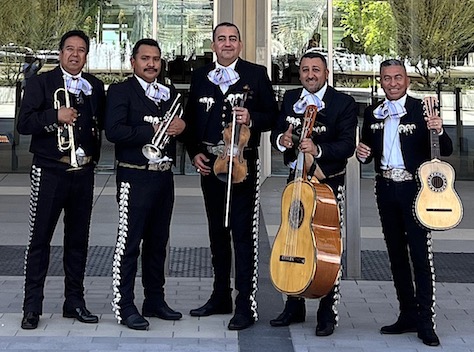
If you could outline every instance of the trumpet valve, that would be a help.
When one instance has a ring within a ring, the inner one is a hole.
[[[165,135],[162,140],[157,146],[159,149],[164,149],[169,142],[171,137],[170,135]]]

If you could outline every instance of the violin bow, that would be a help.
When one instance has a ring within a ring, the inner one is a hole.
[[[231,147],[229,158],[228,178],[227,179],[226,201],[225,218],[224,224],[226,228],[229,227],[230,209],[230,203],[231,191],[232,181],[233,163],[233,159],[235,139],[236,115],[235,110],[232,115],[231,138],[230,149]]]
[[[226,204],[224,225],[227,229],[229,227],[230,217],[230,204],[232,184],[233,163],[234,151],[235,140],[236,120],[236,114],[235,109],[232,114],[231,137],[229,161],[229,165],[226,189]],[[235,107],[237,102],[240,107],[244,105],[249,89],[248,85],[243,87],[244,92],[241,94],[240,98],[238,94],[232,105]]]

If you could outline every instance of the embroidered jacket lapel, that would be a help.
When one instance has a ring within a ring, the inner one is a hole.
[[[135,77],[131,77],[133,78],[130,78],[132,85],[133,88],[137,94],[137,95],[142,101],[145,106],[154,114],[156,114],[158,107],[154,102],[145,95],[145,91],[144,90],[138,81]]]

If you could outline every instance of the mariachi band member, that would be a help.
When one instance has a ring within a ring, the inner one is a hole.
[[[207,215],[214,276],[213,291],[209,300],[201,307],[190,310],[190,315],[199,317],[220,314],[232,313],[233,309],[230,280],[232,255],[231,242],[233,240],[235,265],[235,287],[238,292],[235,303],[235,314],[228,324],[230,330],[242,330],[252,325],[257,318],[257,305],[255,299],[257,287],[257,249],[259,214],[259,161],[257,147],[259,146],[261,132],[270,130],[277,115],[277,107],[271,84],[265,67],[248,62],[238,57],[243,46],[238,28],[232,23],[225,22],[215,26],[211,47],[217,57],[217,61],[196,70],[192,77],[189,97],[184,116],[187,124],[186,147],[190,157],[197,171],[201,176],[201,184]],[[247,174],[243,182],[232,184],[232,192],[229,200],[226,196],[226,183],[216,177],[213,167],[218,156],[223,154],[223,130],[233,119],[233,114],[237,125],[250,127],[250,135],[247,145],[243,150],[243,157],[246,161]],[[244,104],[232,104],[232,96],[244,94],[246,90],[248,94]],[[230,215],[229,226],[225,227],[226,199],[230,205]]]
[[[449,156],[453,150],[452,141],[444,129],[441,116],[431,116],[425,119],[421,100],[406,95],[410,80],[402,61],[395,59],[387,59],[380,64],[381,86],[385,93],[385,100],[365,109],[361,140],[356,151],[357,158],[363,163],[374,161],[374,167],[377,174],[375,181],[375,194],[385,241],[390,261],[393,279],[399,303],[400,313],[396,323],[384,326],[379,330],[383,334],[398,334],[416,332],[424,344],[431,346],[438,346],[440,342],[435,330],[435,275],[430,232],[420,226],[414,216],[413,207],[418,190],[418,185],[414,175],[422,163],[429,160],[431,156],[430,143],[430,130],[434,129],[439,136],[440,155]]]
[[[329,73],[325,57],[319,53],[309,50],[302,56],[299,66],[299,78],[303,87],[287,91],[284,96],[277,125],[272,131],[271,136],[272,145],[283,154],[285,164],[290,167],[290,175],[287,181],[293,181],[295,173],[295,167],[298,151],[311,154],[315,161],[308,170],[308,174],[317,177],[319,181],[330,186],[337,198],[341,198],[344,192],[345,170],[347,159],[353,155],[355,148],[355,141],[357,121],[357,107],[353,98],[343,93],[337,91],[327,83]],[[317,315],[316,336],[327,336],[332,334],[338,319],[337,308],[339,293],[339,282],[325,297],[321,298]],[[289,296],[283,311],[277,318],[270,321],[271,326],[287,326],[293,323],[305,321],[306,312],[304,298]],[[300,145],[294,142],[300,140],[302,121],[307,105],[315,105],[318,110],[311,138],[303,138]]]
[[[89,39],[83,31],[73,30],[63,35],[60,41],[59,65],[53,70],[30,78],[21,105],[17,129],[20,134],[31,135],[30,151],[33,155],[31,174],[30,219],[30,237],[26,252],[25,273],[25,287],[23,309],[24,314],[21,324],[22,329],[35,329],[38,325],[44,294],[44,284],[49,264],[50,244],[60,214],[64,209],[64,247],[65,301],[63,307],[63,316],[76,319],[85,323],[98,323],[98,317],[87,310],[84,298],[83,282],[86,263],[94,184],[94,167],[99,160],[100,146],[100,130],[103,119],[105,101],[104,84],[93,76],[83,71],[89,49]]]
[[[150,324],[144,317],[156,317],[167,320],[179,320],[183,315],[167,306],[164,295],[166,247],[169,237],[172,212],[174,201],[174,182],[171,168],[176,156],[175,139],[185,128],[185,122],[177,116],[179,100],[175,88],[156,82],[161,70],[161,50],[158,43],[152,39],[141,39],[135,45],[132,51],[131,63],[134,75],[124,82],[111,85],[108,91],[106,118],[106,136],[109,141],[115,143],[115,155],[118,162],[116,175],[117,193],[117,200],[119,207],[119,225],[113,267],[113,278],[114,298],[112,304],[118,322],[132,329],[139,330],[147,330]],[[134,302],[134,288],[140,245],[142,243],[142,279],[145,297],[141,315]]]

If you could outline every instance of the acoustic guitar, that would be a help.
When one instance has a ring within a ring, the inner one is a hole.
[[[281,224],[277,233],[272,249],[270,261],[270,274],[273,284],[277,290],[288,295],[295,295],[310,298],[319,298],[329,293],[337,279],[340,268],[342,245],[340,236],[339,209],[332,190],[328,185],[311,182],[307,180],[304,159],[304,153],[299,153],[296,167],[294,180],[287,185],[282,195],[281,216]],[[311,135],[317,111],[317,106],[309,105],[305,112],[302,132],[299,140]]]
[[[462,219],[463,215],[463,209],[461,201],[454,188],[455,172],[452,166],[448,163],[440,160],[439,137],[436,129],[430,129],[431,158],[433,159],[422,164],[417,171],[417,176],[420,183],[420,189],[415,201],[414,210],[417,219],[422,226],[429,230],[446,230],[456,227]],[[424,104],[425,113],[427,117],[438,116],[439,112],[439,105],[436,97],[424,97]]]

